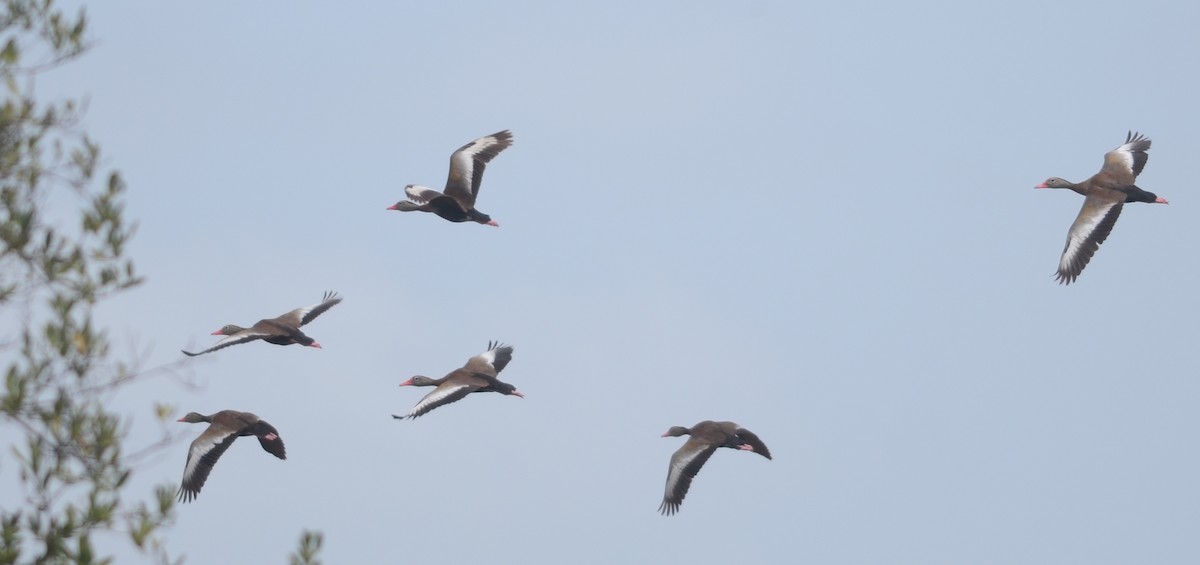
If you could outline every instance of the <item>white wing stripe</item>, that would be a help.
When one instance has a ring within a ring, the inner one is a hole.
[[[246,342],[261,338],[270,334],[264,332],[247,329],[229,336],[225,337],[206,349],[196,354],[205,353],[228,346]]]
[[[468,183],[473,176],[474,156],[478,151],[472,152],[469,150],[459,152],[455,152],[452,156],[453,163],[452,168],[460,170]]]
[[[1082,224],[1070,233],[1067,247],[1060,260],[1060,270],[1065,272],[1070,270],[1070,266],[1075,262],[1076,258],[1083,246],[1087,245],[1094,231],[1117,203],[1112,202],[1099,209]]]
[[[428,407],[441,401],[458,391],[469,387],[463,383],[462,385],[450,387],[443,387],[439,386],[424,397],[410,410],[407,416],[414,417]]]
[[[466,147],[459,151],[455,152],[455,156],[461,158],[465,161],[465,165],[469,167],[473,161],[474,157],[488,148],[503,144],[499,140],[492,136],[487,136],[475,140]]]
[[[417,185],[409,185],[404,188],[408,199],[418,204],[424,204],[442,194],[430,188]]]
[[[191,483],[195,478],[195,474],[203,456],[207,453],[214,449],[223,437],[214,435],[209,438],[198,438],[191,446],[184,473],[184,483]]]
[[[493,349],[476,356],[481,359],[490,366],[495,367],[496,351],[497,350]]]
[[[677,461],[672,461],[665,486],[665,497],[668,499],[673,499],[678,482],[683,473],[684,469],[687,465],[695,456],[694,452],[690,457],[680,457]]]
[[[321,304],[315,304],[310,306],[295,309],[289,313],[289,317],[294,317],[298,325],[303,325],[302,323],[305,317],[314,309]]]
[[[1125,170],[1132,174],[1134,161],[1132,153],[1132,149],[1133,143],[1127,143],[1118,148],[1113,152],[1120,161]]]

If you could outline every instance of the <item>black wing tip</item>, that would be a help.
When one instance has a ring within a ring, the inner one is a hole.
[[[511,350],[513,347],[498,340],[490,340],[488,343],[487,351],[493,351],[501,349],[507,348]]]
[[[676,514],[679,510],[681,502],[675,502],[664,500],[660,506],[659,511],[662,515],[666,516],[670,516]]]
[[[1141,133],[1130,130],[1127,133],[1127,138],[1124,145],[1135,145],[1130,149],[1135,152],[1144,152],[1150,149],[1152,142],[1153,141]],[[1139,172],[1141,167],[1136,167]]]
[[[456,154],[480,144],[487,144],[490,146],[477,150],[481,153],[475,155],[475,160],[486,164],[499,153],[505,149],[513,145],[513,135],[511,130],[506,129],[498,132],[480,137],[469,142],[455,151]]]
[[[324,303],[332,300],[338,302],[342,301],[342,297],[339,297],[337,291],[326,291],[323,296],[322,301]]]
[[[181,352],[188,356],[193,357],[198,356],[204,353],[203,351],[201,352],[195,352],[197,353],[187,351],[181,349]]]
[[[199,492],[198,490],[192,490],[181,486],[177,494],[177,501],[181,503],[187,503],[195,500]]]
[[[1073,274],[1068,272],[1058,271],[1055,275],[1056,281],[1060,284],[1065,285],[1069,285],[1077,279],[1079,275],[1078,273]]]
[[[281,460],[287,460],[286,452],[286,448],[283,444],[281,440],[277,440],[277,442],[271,442],[271,449],[266,449],[267,452]],[[275,445],[277,445],[279,449],[274,449]]]
[[[511,145],[513,140],[513,135],[510,129],[506,129],[490,135],[489,137],[497,140],[502,142],[506,142],[506,145]]]

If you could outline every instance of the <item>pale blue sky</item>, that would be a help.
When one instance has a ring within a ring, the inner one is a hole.
[[[201,391],[158,377],[117,397],[140,439],[155,436],[151,403],[166,400],[183,412],[253,411],[279,428],[290,457],[281,463],[244,438],[224,455],[195,503],[182,506],[167,542],[190,563],[282,563],[304,527],[326,532],[326,563],[723,563],[923,564],[1194,563],[1200,560],[1200,467],[1196,331],[1195,192],[1200,4],[1193,2],[859,2],[441,3],[358,6],[265,1],[176,4],[89,3],[94,52],[38,81],[42,95],[90,97],[86,127],[129,183],[128,212],[141,226],[130,250],[148,283],[100,310],[121,352],[146,351],[147,369],[180,360],[179,348],[206,346],[223,323],[252,323],[339,291],[346,300],[306,328],[325,349],[246,344],[188,362]],[[1049,176],[1084,180],[1132,128],[1155,141],[1139,185],[1171,200],[1171,206],[1130,205],[1076,285],[1061,287],[1051,278],[1080,196],[1031,188]],[[473,138],[508,128],[516,142],[488,167],[477,206],[502,224],[497,229],[387,211],[409,182],[441,188],[450,152]],[[683,440],[658,437],[668,426],[731,419],[758,433],[776,459],[724,450],[703,468],[677,517],[657,514],[669,457]],[[479,394],[414,421],[392,421],[426,391],[396,387],[413,374],[440,376],[482,350],[491,338],[516,346],[504,375],[527,399]],[[192,425],[188,437],[137,471],[130,494],[179,481],[189,440],[203,428]]]

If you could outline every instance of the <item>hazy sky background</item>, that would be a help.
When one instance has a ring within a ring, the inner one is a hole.
[[[86,127],[130,185],[127,212],[141,226],[129,250],[147,283],[99,310],[120,355],[141,351],[146,370],[181,360],[180,348],[205,348],[218,327],[277,315],[337,290],[346,300],[305,328],[325,349],[248,344],[185,362],[200,391],[159,376],[118,395],[114,404],[135,418],[134,441],[156,438],[155,400],[185,411],[252,410],[279,429],[290,457],[280,462],[243,437],[222,457],[196,502],[181,507],[167,544],[191,563],[283,563],[303,528],[324,530],[326,563],[727,563],[920,564],[1195,563],[1200,561],[1200,473],[1196,247],[1200,5],[1195,2],[907,2],[385,3],[359,6],[263,1],[182,3],[92,2],[87,5],[95,48],[86,58],[38,79],[40,96],[90,98]],[[1076,285],[1058,286],[1052,276],[1081,196],[1031,188],[1049,176],[1085,180],[1132,128],[1155,142],[1139,185],[1171,200],[1171,206],[1130,205]],[[442,188],[451,152],[469,140],[508,128],[516,143],[489,165],[477,205],[502,227],[446,223],[433,215],[387,212],[409,182]],[[668,426],[731,419],[759,434],[776,459],[723,450],[708,461],[676,517],[658,515],[669,457],[684,439],[658,437]],[[502,375],[528,398],[478,394],[413,421],[393,421],[429,390],[396,387],[414,373],[439,377],[483,350],[491,338],[515,345],[514,359]],[[189,442],[204,426],[187,426],[187,437],[136,472],[128,497],[180,479]]]

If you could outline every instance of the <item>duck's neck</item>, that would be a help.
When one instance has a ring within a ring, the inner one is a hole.
[[[1064,181],[1066,185],[1057,188],[1064,188],[1069,189],[1081,195],[1087,196],[1089,194],[1084,189],[1082,185],[1078,183],[1074,183],[1069,181]]]

